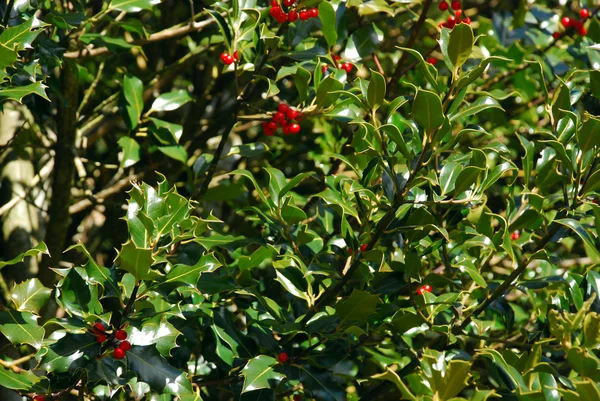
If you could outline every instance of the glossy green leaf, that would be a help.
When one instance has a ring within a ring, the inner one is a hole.
[[[31,257],[36,256],[41,253],[49,255],[48,248],[44,242],[41,242],[33,248],[19,255],[8,261],[0,261],[0,270],[4,267],[9,265],[13,265],[19,263],[23,261],[25,257]]]
[[[42,31],[43,30],[37,29],[46,25],[36,17],[34,16],[21,24],[4,29],[0,35],[0,44],[5,48],[18,51],[31,48],[33,42]]]
[[[38,317],[28,312],[19,312],[8,309],[0,311],[0,331],[13,345],[28,344],[37,349],[41,348],[45,332],[44,328],[40,327],[37,321]]]
[[[600,118],[595,117],[591,116],[588,120],[583,123],[581,127],[577,132],[577,140],[580,148],[583,152],[587,152],[600,144]]]
[[[159,4],[161,0],[111,0],[109,7],[111,9],[123,11],[130,12],[130,13],[139,12],[143,10],[152,10],[153,6]]]
[[[32,387],[42,379],[42,378],[30,371],[26,370],[17,373],[10,369],[2,367],[0,367],[0,383],[2,383],[2,386],[8,389],[14,390],[18,390],[31,391]]]
[[[187,103],[193,101],[192,97],[189,94],[186,90],[178,90],[162,94],[156,98],[151,107],[151,110],[158,111],[170,111],[175,110]]]
[[[450,32],[447,54],[452,66],[453,71],[458,71],[469,57],[474,43],[474,35],[471,26],[464,23],[460,23]]]
[[[431,132],[440,127],[444,121],[444,114],[442,108],[442,102],[438,95],[432,92],[420,89],[419,88],[416,95],[413,103],[412,114],[415,121],[424,128],[427,132]]]
[[[379,296],[377,295],[355,289],[348,298],[337,303],[336,308],[335,306],[336,312],[340,319],[340,325],[348,325],[358,323],[364,323],[375,311],[378,302]]]
[[[170,365],[168,361],[159,354],[155,347],[151,346],[134,346],[127,352],[126,356],[129,368],[135,373],[140,380],[148,383],[153,390],[170,394],[188,393],[192,393],[191,384],[185,373],[184,373]]]
[[[593,238],[585,228],[577,221],[573,219],[568,218],[566,219],[558,219],[554,221],[568,228],[574,232],[584,243],[589,254],[594,260],[600,261],[600,252],[596,247]]]
[[[25,281],[19,284],[15,285],[11,292],[11,299],[17,311],[26,312],[31,312],[35,314],[38,314],[40,310],[45,304],[50,297],[52,290],[46,287],[36,278]]]
[[[320,84],[316,94],[316,103],[318,107],[322,108],[326,108],[330,106],[338,99],[340,95],[337,91],[340,91],[343,87],[342,83],[336,79],[328,75]]]
[[[337,40],[336,17],[335,9],[333,7],[329,2],[324,1],[320,3],[318,8],[319,12],[319,17],[321,21],[322,31],[325,38],[329,47],[331,48],[335,45]]]
[[[264,355],[260,355],[251,359],[242,370],[241,374],[244,378],[242,393],[253,391],[265,388],[275,388],[278,383],[286,377],[282,374],[277,372],[273,368],[277,362],[274,358]]]
[[[35,94],[49,101],[49,99],[46,94],[45,89],[48,87],[41,82],[36,82],[26,85],[22,86],[6,87],[0,87],[0,101],[10,100],[14,100],[20,103],[24,97],[31,94]]]
[[[172,146],[159,146],[158,149],[160,152],[173,159],[179,161],[183,163],[187,163],[188,155],[186,149],[181,145],[174,145]]]
[[[117,258],[120,268],[130,273],[138,280],[143,280],[155,278],[157,275],[151,269],[154,259],[151,249],[141,248],[137,247],[132,241],[127,241],[122,247]]]
[[[140,153],[141,147],[134,139],[129,137],[123,136],[118,140],[118,144],[123,150],[121,161],[121,166],[125,168],[130,167],[139,162],[140,158]]]
[[[122,95],[124,99],[124,117],[130,130],[135,129],[138,125],[144,108],[143,93],[143,82],[138,78],[131,75],[125,75],[123,79]]]
[[[371,79],[368,86],[367,93],[367,100],[369,105],[373,111],[377,110],[383,103],[385,98],[386,90],[386,85],[385,78],[379,73],[375,71],[371,70]]]
[[[490,97],[481,97],[474,102],[455,114],[449,116],[450,121],[459,120],[469,116],[475,115],[480,113],[485,110],[492,108],[503,110],[499,103],[494,99]]]

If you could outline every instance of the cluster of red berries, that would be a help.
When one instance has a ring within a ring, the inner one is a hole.
[[[519,231],[517,230],[518,231],[514,231],[511,235],[511,239],[514,240],[518,240],[520,237],[521,236]]]
[[[286,363],[289,359],[289,355],[287,353],[283,352],[282,352],[278,354],[277,359],[280,363]]]
[[[368,244],[362,244],[359,249],[360,249],[361,252],[365,252],[367,250]],[[347,249],[349,253],[354,253],[354,250],[352,248],[348,247],[348,249]]]
[[[127,351],[131,349],[131,343],[128,341],[126,341],[128,335],[126,331],[120,329],[115,332],[114,337],[119,343],[113,351],[113,355],[115,359],[123,359]],[[96,337],[96,341],[101,344],[105,342],[108,338],[105,332],[105,327],[103,323],[98,322],[93,325],[92,332]]]
[[[262,125],[265,135],[270,136],[274,135],[278,127],[281,126],[285,135],[289,135],[298,134],[300,130],[300,126],[297,122],[301,121],[303,117],[302,113],[294,109],[283,103],[278,105],[278,111],[273,116],[271,121],[262,123]]]
[[[590,14],[589,10],[585,8],[581,9],[579,14],[581,19],[572,19],[568,17],[564,17],[561,19],[561,23],[566,30],[572,29],[577,31],[580,36],[587,36],[587,30],[584,26],[585,21],[589,18]],[[561,37],[561,33],[557,31],[558,32],[554,32],[552,36],[556,39],[558,39]]]
[[[286,22],[294,22],[298,20],[298,18],[303,21],[307,20],[311,18],[316,18],[320,15],[317,8],[312,8],[299,11],[292,9],[286,13],[279,4],[277,0],[271,0],[271,8],[269,11],[270,15],[282,24]],[[283,5],[289,9],[291,7],[295,4],[295,0],[283,0]]]
[[[220,55],[220,58],[223,63],[227,65],[230,65],[239,60],[239,55],[238,51],[235,51],[232,55],[228,53],[224,52]]]
[[[464,23],[470,25],[472,20],[468,17],[461,19],[463,13],[462,9],[461,2],[457,0],[452,1],[450,6],[446,0],[442,0],[438,6],[441,11],[447,11],[450,7],[454,11],[454,15],[450,15],[447,20],[447,21],[439,24],[439,28],[445,27],[451,29],[453,29],[457,24]]]
[[[432,293],[432,288],[429,284],[422,286],[418,288],[417,293],[418,295],[422,295],[426,292]]]
[[[338,68],[346,71],[346,73],[350,73],[353,69],[353,65],[350,63],[338,63]],[[325,74],[328,68],[328,65],[324,64],[321,68],[322,73]],[[341,60],[341,57],[338,55],[332,55],[333,59],[337,62]]]

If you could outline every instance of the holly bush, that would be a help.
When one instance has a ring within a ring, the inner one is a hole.
[[[0,102],[21,122],[1,148],[33,161],[38,179],[21,198],[39,207],[46,233],[32,250],[15,256],[4,246],[2,268],[0,387],[37,401],[66,400],[448,400],[600,401],[600,263],[597,193],[600,188],[600,25],[596,1],[488,1],[238,0],[211,2],[174,0],[10,1],[5,5],[0,44]],[[15,267],[44,254],[37,277],[15,280]]]

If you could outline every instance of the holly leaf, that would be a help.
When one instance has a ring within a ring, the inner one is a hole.
[[[23,261],[25,257],[32,256],[36,256],[41,253],[49,255],[48,249],[44,242],[40,242],[37,246],[19,255],[8,261],[0,261],[0,271],[4,267],[8,265],[13,265],[19,263]]]
[[[39,326],[37,322],[38,317],[28,312],[20,312],[8,309],[0,312],[0,332],[14,345],[28,344],[37,349],[41,348],[45,332],[44,328]]]
[[[340,326],[349,325],[353,323],[364,323],[371,316],[375,313],[376,307],[378,302],[379,296],[375,294],[371,294],[367,292],[358,290],[354,290],[350,296],[336,305],[336,313],[340,318]]]
[[[17,390],[23,390],[27,391],[31,390],[33,386],[37,383],[42,380],[42,377],[36,376],[33,372],[26,370],[22,370],[21,372],[17,373],[7,368],[0,367],[0,382],[2,386],[8,389]]]
[[[11,292],[11,299],[18,311],[25,312],[31,312],[37,314],[50,297],[52,290],[43,286],[39,279],[33,278],[16,285]]]
[[[144,10],[151,10],[155,4],[159,4],[162,0],[112,0],[110,3],[109,10],[118,10],[128,12],[130,13],[137,12]]]
[[[137,376],[139,380],[149,384],[152,389],[158,392],[173,394],[188,393],[192,392],[191,384],[185,373],[171,366],[167,360],[159,354],[155,347],[151,346],[135,346],[128,351],[126,355],[129,367]]]
[[[152,254],[152,249],[146,248],[139,248],[130,240],[122,246],[117,258],[120,268],[130,273],[138,280],[150,280],[157,277],[157,273],[151,270],[151,267],[154,262],[154,258]]]
[[[183,90],[174,91],[162,94],[157,98],[156,98],[151,107],[151,110],[156,111],[170,111],[175,110],[187,103],[193,100],[187,91]]]
[[[274,388],[286,377],[283,374],[276,372],[273,368],[277,363],[276,359],[265,355],[260,355],[251,359],[242,370],[241,375],[244,376],[244,382],[242,390],[242,393],[253,391],[265,388]]]

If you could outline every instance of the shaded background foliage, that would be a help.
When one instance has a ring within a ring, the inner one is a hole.
[[[598,346],[600,340],[597,208],[600,71],[598,5],[592,2],[462,1],[462,11],[473,23],[440,29],[438,25],[449,17],[432,1],[304,1],[298,7],[318,7],[319,18],[282,25],[269,17],[269,4],[262,1],[205,2],[176,0],[48,1],[10,1],[2,5],[4,30],[0,34],[0,133],[2,177],[2,272],[0,398],[46,394],[61,398],[223,400],[302,399],[335,400],[449,399],[600,400]],[[300,134],[267,136],[261,128],[283,102],[303,112]],[[117,343],[98,344],[89,325],[102,320],[112,333],[124,323],[133,347],[123,362],[108,356]],[[560,25],[563,15],[576,20],[584,7],[590,10],[585,37]],[[239,51],[240,61],[226,68],[219,59],[220,53]],[[354,66],[349,73],[335,67],[334,54]],[[290,355],[287,363],[276,360],[281,351]]]

